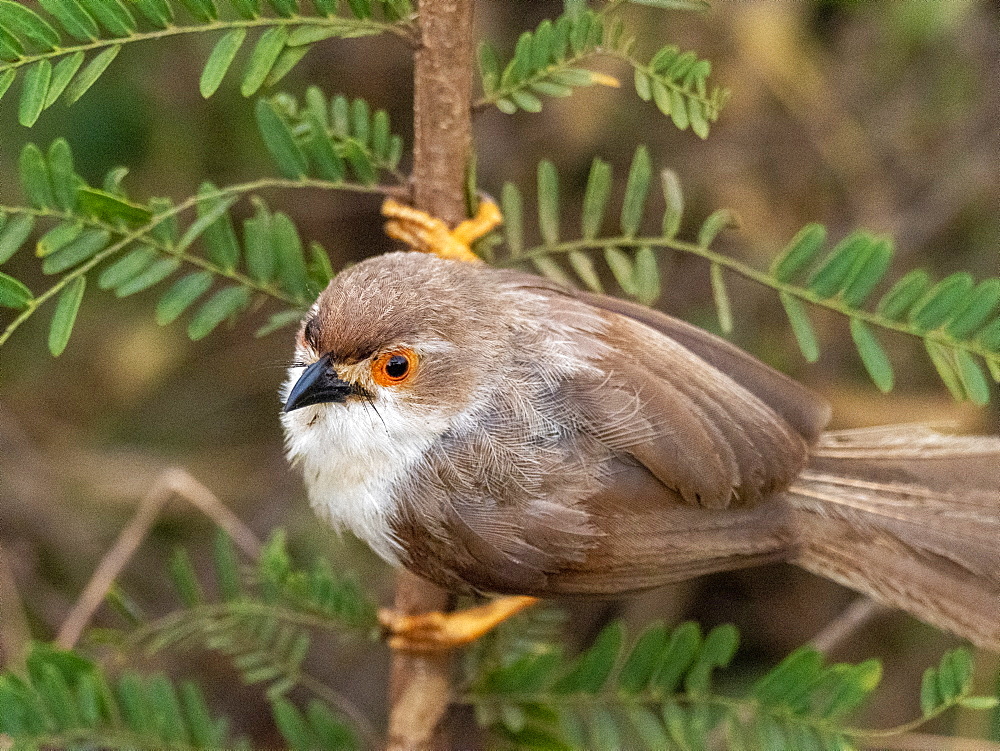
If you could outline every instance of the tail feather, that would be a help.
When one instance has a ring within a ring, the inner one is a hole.
[[[799,545],[793,559],[798,565],[851,587],[988,648],[1000,650],[1000,438],[945,436],[916,425],[825,434],[806,468],[786,494],[794,511]]]

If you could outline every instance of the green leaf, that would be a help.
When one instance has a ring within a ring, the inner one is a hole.
[[[652,172],[651,161],[648,150],[645,146],[639,146],[634,154],[626,186],[621,215],[621,231],[627,237],[634,237],[639,228],[642,218]]]
[[[250,300],[250,292],[247,288],[236,286],[231,286],[219,290],[208,299],[193,315],[188,326],[188,336],[195,341],[202,339],[210,333],[220,324],[246,307]]]
[[[139,205],[102,190],[85,186],[78,189],[77,195],[80,209],[83,213],[107,222],[114,223],[122,222],[126,225],[132,227],[140,226],[149,223],[152,219],[152,211],[145,206]]]
[[[373,185],[377,178],[374,167],[366,151],[360,144],[353,140],[348,140],[343,145],[343,155],[346,159],[358,180],[366,185]]]
[[[126,5],[120,0],[80,0],[112,36],[123,37],[136,33],[138,29],[134,18]]]
[[[55,200],[45,158],[40,149],[34,143],[29,143],[22,149],[19,160],[20,179],[26,196],[33,207],[41,209],[55,207]]]
[[[929,339],[925,339],[924,344],[930,358],[942,381],[956,401],[962,401],[967,397],[960,377],[957,371],[952,350],[941,345]]]
[[[72,79],[81,67],[85,59],[85,55],[81,50],[64,58],[55,65],[45,102],[44,109],[52,106],[64,92]]]
[[[804,357],[809,362],[816,362],[819,357],[819,348],[817,339],[807,313],[799,299],[786,292],[780,292],[779,297],[789,319],[794,334]]]
[[[631,259],[628,254],[616,247],[607,247],[604,252],[605,261],[622,290],[627,296],[636,297],[637,289],[635,281],[635,270]]]
[[[296,708],[290,702],[283,698],[279,698],[272,702],[272,711],[276,726],[284,739],[293,751],[310,751],[319,747],[305,720]],[[356,3],[359,0],[351,0]]]
[[[549,246],[557,244],[559,240],[559,214],[558,191],[558,179],[555,167],[552,162],[545,160],[539,164],[537,173],[538,195],[538,214],[540,228],[544,243]]]
[[[843,239],[834,247],[820,266],[810,277],[807,283],[809,288],[819,296],[825,298],[831,297],[836,294],[848,283],[851,271],[860,255],[868,252],[874,240],[866,231],[856,231]]]
[[[198,218],[188,227],[184,234],[176,244],[176,250],[180,252],[184,251],[234,203],[238,200],[239,196],[235,195],[222,195],[212,202],[211,207],[203,213],[199,214]]]
[[[81,5],[77,0],[39,0],[39,4],[59,21],[71,37],[81,42],[96,41],[99,37],[99,30],[94,19]]]
[[[824,718],[833,718],[845,715],[859,706],[875,689],[881,681],[882,673],[882,665],[877,659],[869,659],[855,666],[843,665],[836,665],[830,668],[827,676],[837,683],[825,705],[818,708],[817,713]]]
[[[214,20],[218,17],[218,12],[213,0],[181,0],[181,2],[194,18],[203,23],[207,23]]]
[[[710,280],[712,292],[721,331],[727,334],[731,333],[733,329],[733,319],[730,300],[722,272],[722,267],[717,264],[712,264],[710,268]]]
[[[640,636],[621,669],[618,680],[620,690],[629,694],[635,694],[645,691],[654,675],[659,658],[666,648],[668,637],[666,627],[659,622],[652,625]]]
[[[670,116],[675,126],[680,130],[686,130],[689,124],[689,119],[684,96],[678,89],[671,89],[669,93],[671,101],[670,106]]]
[[[83,229],[83,224],[79,222],[64,222],[57,225],[44,234],[38,241],[36,247],[36,256],[43,258],[57,251],[78,237]]]
[[[1000,702],[999,697],[989,696],[968,696],[959,699],[958,704],[961,707],[976,711],[987,710],[996,708]]]
[[[297,0],[269,0],[271,5],[279,16],[284,17],[290,17],[298,13]]]
[[[529,92],[522,89],[516,89],[510,93],[510,99],[520,108],[528,112],[537,113],[541,111],[543,106],[541,100]]]
[[[255,46],[247,63],[246,70],[241,87],[241,92],[244,97],[249,97],[256,93],[263,84],[268,74],[277,61],[287,42],[289,32],[285,26],[274,26],[263,33]],[[260,110],[258,105],[258,114]]]
[[[611,169],[609,164],[600,159],[595,159],[592,164],[588,179],[584,198],[582,216],[582,234],[584,239],[593,239],[601,228],[610,192],[611,180]]]
[[[662,235],[668,239],[675,237],[680,228],[684,205],[683,196],[678,176],[673,170],[665,169],[660,172],[663,193],[666,207],[662,223]]]
[[[692,622],[687,622],[674,629],[669,638],[666,648],[660,658],[653,680],[653,684],[658,687],[663,694],[668,694],[674,691],[682,677],[697,655],[702,640],[698,625]]]
[[[891,391],[894,384],[894,377],[891,364],[883,348],[869,326],[859,319],[851,317],[850,322],[851,334],[863,363],[876,386],[884,393]]]
[[[714,212],[705,220],[700,229],[698,235],[698,243],[699,247],[706,248],[710,246],[719,232],[728,227],[737,225],[736,217],[729,209],[719,209]]]
[[[230,0],[230,3],[234,8],[240,17],[247,20],[252,20],[257,18],[260,14],[260,4],[259,0]]]
[[[121,51],[121,45],[116,45],[106,49],[92,59],[76,76],[67,88],[65,96],[68,104],[72,104],[81,98],[105,71]]]
[[[29,127],[35,124],[45,104],[50,84],[52,73],[52,65],[46,58],[29,66],[24,77],[18,115],[18,119],[21,125]]]
[[[921,331],[928,331],[943,325],[958,313],[968,299],[974,285],[973,277],[965,271],[948,276],[933,287],[914,305],[909,315],[910,322]]]
[[[716,667],[724,667],[730,663],[738,645],[738,633],[735,627],[730,624],[725,624],[713,628],[706,636],[692,666],[688,671],[684,681],[685,691],[694,694],[705,693],[708,689],[711,673]]]
[[[556,693],[597,693],[603,686],[615,665],[623,639],[623,628],[620,622],[614,622],[602,630],[595,640],[593,645],[578,658],[569,671],[553,685],[552,691]]]
[[[309,297],[307,268],[301,240],[293,222],[285,213],[278,212],[273,215],[272,228],[278,279],[282,282],[283,287],[297,299],[305,300]]]
[[[287,47],[283,50],[269,72],[264,85],[268,87],[272,87],[284,78],[301,60],[310,50],[312,46],[304,45],[303,46]]]
[[[76,319],[86,286],[86,277],[81,275],[68,284],[60,294],[50,327],[48,342],[49,350],[53,356],[59,356],[66,348]]]
[[[994,312],[1000,302],[1000,279],[993,278],[981,282],[969,296],[964,306],[960,311],[946,326],[946,332],[957,339],[963,339],[969,336],[972,332],[981,327]]]
[[[645,305],[651,305],[659,298],[661,291],[660,276],[655,254],[650,246],[642,246],[635,253],[635,270],[634,275],[636,290],[636,300]]]
[[[215,93],[236,56],[246,37],[246,28],[238,28],[230,31],[220,38],[213,49],[207,61],[201,76],[199,85],[201,94],[204,98],[208,98]]]
[[[256,211],[254,216],[244,220],[244,243],[247,268],[251,278],[260,283],[267,284],[274,278],[275,255],[270,213],[264,203],[258,199],[254,199]]]
[[[816,223],[810,223],[803,227],[792,239],[782,252],[771,265],[771,274],[780,281],[788,282],[794,277],[796,273],[813,260],[826,241],[826,229],[823,225]]]
[[[816,650],[808,646],[797,648],[778,665],[756,682],[750,690],[751,695],[765,705],[788,705],[790,696],[800,691],[802,687],[812,682],[818,675],[822,666],[822,655]]]
[[[32,232],[35,222],[35,217],[30,214],[19,214],[9,221],[0,232],[0,265],[10,259],[13,255],[24,243]]]
[[[634,84],[637,95],[644,101],[650,101],[652,97],[651,81],[648,75],[637,67],[634,71]]]
[[[991,351],[995,351],[1000,350],[1000,318],[995,318],[988,324],[981,329],[976,336],[976,341],[985,348]],[[0,262],[4,259],[3,249],[3,235],[0,233]]]
[[[81,233],[79,237],[44,259],[42,265],[43,274],[54,274],[63,272],[87,260],[109,245],[111,235],[107,230],[89,229]]]
[[[926,717],[935,711],[938,706],[942,703],[937,686],[937,669],[930,667],[925,670],[922,678],[920,694],[920,704],[922,715]]]
[[[173,12],[171,7],[166,0],[131,0],[152,25],[160,29],[166,28],[173,21]]]
[[[523,200],[519,189],[511,183],[507,182],[503,187],[501,197],[502,212],[504,216],[504,226],[507,244],[511,257],[518,257],[523,251],[524,246],[523,231]],[[2,235],[0,235],[0,248],[2,248]]]
[[[57,138],[50,146],[48,152],[49,177],[51,181],[55,204],[58,208],[68,211],[72,211],[76,208],[78,201],[78,191],[82,182],[75,172],[71,150],[65,138]]]
[[[883,277],[888,269],[894,252],[891,242],[884,238],[876,241],[870,246],[867,253],[860,256],[850,274],[847,283],[842,292],[842,296],[845,302],[852,307],[859,307],[864,303]]]
[[[3,95],[7,92],[14,81],[16,77],[16,73],[14,69],[9,69],[0,74],[0,99],[2,99]]]
[[[155,317],[158,324],[162,326],[172,323],[188,308],[211,287],[214,278],[211,272],[203,270],[189,274],[178,279],[161,298],[157,303]]]
[[[281,173],[286,177],[293,179],[305,177],[308,167],[305,155],[295,140],[288,126],[270,101],[261,98],[256,105],[256,116],[259,129],[266,146],[277,164]]]
[[[931,283],[928,273],[921,269],[910,272],[900,279],[881,299],[876,308],[877,313],[893,320],[898,320],[910,309],[913,304],[925,294]]]
[[[573,287],[572,281],[562,267],[556,260],[549,256],[536,256],[531,259],[533,264],[539,272],[546,277],[558,283],[568,287]]]
[[[604,292],[594,264],[589,255],[585,252],[577,250],[573,250],[568,253],[567,260],[577,275],[590,290],[599,293]]]
[[[958,373],[965,392],[973,403],[981,407],[989,403],[990,397],[990,387],[985,375],[973,357],[968,351],[957,348],[954,352]]]
[[[217,187],[207,182],[202,184],[199,190],[199,200],[197,204],[197,211],[199,218],[209,215],[216,217],[205,228],[203,237],[207,258],[225,271],[232,271],[237,267],[240,257],[240,250],[231,218],[227,210],[227,197],[220,196]],[[218,212],[217,207],[222,203],[222,210]]]
[[[303,315],[303,311],[298,309],[284,311],[271,315],[268,321],[255,332],[254,336],[260,338],[293,324],[298,324],[302,319]]]
[[[316,172],[321,178],[334,182],[339,182],[344,179],[345,171],[344,161],[334,148],[332,143],[327,134],[325,126],[316,114],[310,114],[311,136],[304,144],[306,153]]]
[[[58,33],[51,25],[40,16],[20,3],[9,0],[0,0],[0,26],[10,34],[16,37],[24,37],[45,51],[50,51],[60,45],[61,41]]]
[[[155,249],[146,245],[142,245],[126,254],[104,269],[98,278],[98,287],[103,290],[113,289],[122,285],[144,271],[159,255]]]
[[[30,290],[22,283],[18,280],[6,274],[0,272],[0,306],[19,310],[24,308],[32,301],[34,297]]]
[[[161,282],[173,273],[180,265],[180,260],[173,258],[163,258],[155,261],[139,274],[126,281],[115,289],[115,295],[120,298],[126,297],[143,291]]]

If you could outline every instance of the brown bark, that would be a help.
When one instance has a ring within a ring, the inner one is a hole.
[[[420,46],[415,56],[414,85],[414,160],[413,173],[414,205],[454,225],[466,217],[463,190],[466,166],[471,149],[471,99],[473,64],[472,22],[474,0],[419,0]],[[451,656],[447,653],[432,655],[414,655],[397,652],[393,657],[390,697],[391,709],[388,738],[389,749],[417,749],[444,748],[445,744],[438,727],[449,705],[451,682]],[[447,609],[451,599],[447,593],[419,577],[404,571],[397,575],[395,609],[408,614]]]

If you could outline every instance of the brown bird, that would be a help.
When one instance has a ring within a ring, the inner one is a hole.
[[[1000,650],[1000,437],[952,437],[911,426],[824,433],[830,408],[807,389],[718,337],[661,313],[617,299],[573,290],[536,276],[417,253],[393,253],[365,261],[340,274],[321,295],[304,320],[285,392],[284,422],[289,456],[302,467],[312,505],[322,517],[364,539],[379,555],[453,591],[546,596],[611,596],[715,572],[787,560],[987,647]],[[418,245],[435,245],[430,220],[399,210],[391,233]],[[436,244],[467,241],[483,229],[466,226]]]

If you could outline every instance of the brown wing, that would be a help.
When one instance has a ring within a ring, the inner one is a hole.
[[[550,295],[554,315],[572,319],[575,306],[586,305],[598,310],[608,325],[600,335],[605,345],[595,357],[607,378],[600,382],[580,379],[563,385],[582,417],[582,426],[619,455],[644,465],[666,488],[676,490],[686,503],[719,509],[734,504],[755,504],[768,494],[786,488],[806,463],[809,445],[817,439],[829,412],[823,403],[798,384],[722,340],[666,316],[596,295],[575,293],[534,277],[510,274],[510,282]],[[634,426],[623,429],[622,408],[615,403],[637,399],[639,407],[631,417]],[[580,332],[581,348],[589,346],[584,339],[594,332]]]

